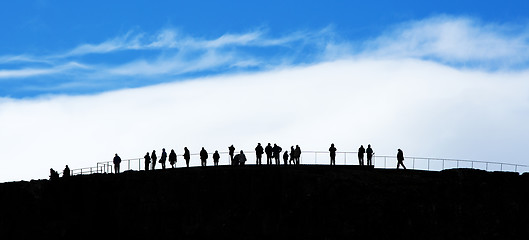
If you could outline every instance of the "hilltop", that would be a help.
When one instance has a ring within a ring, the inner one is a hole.
[[[109,237],[116,239],[203,239],[361,239],[525,239],[529,236],[529,174],[524,174],[463,169],[447,170],[440,172],[362,168],[355,166],[250,166],[236,168],[222,166],[171,169],[151,171],[131,171],[119,174],[104,174],[82,175],[54,181],[40,180],[4,183],[0,184],[0,197],[2,204],[0,211],[0,239],[56,238],[80,238]]]

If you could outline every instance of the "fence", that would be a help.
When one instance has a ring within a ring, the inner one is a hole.
[[[435,171],[457,168],[468,168],[479,169],[489,171],[506,171],[522,173],[529,172],[529,165],[483,161],[454,159],[417,157],[405,157],[404,163],[408,169],[418,170]],[[328,151],[303,151],[300,158],[300,163],[306,165],[326,165],[330,164],[330,157]],[[70,170],[72,175],[79,175],[97,173],[114,173],[114,165],[112,161],[97,162],[96,167],[90,167]],[[396,156],[383,156],[373,155],[372,160],[372,164],[376,168],[385,169],[397,167],[397,160]],[[358,165],[358,152],[336,152],[336,156],[335,161],[337,165]],[[134,171],[145,170],[144,162],[144,158],[134,158],[132,159],[123,159],[120,165],[121,171],[134,170]],[[244,151],[247,159],[246,165],[256,165],[256,160],[255,151]],[[229,152],[219,152],[220,158],[219,165],[231,165]],[[201,166],[201,162],[199,158],[199,153],[191,154],[190,167]],[[175,167],[179,168],[186,166],[182,155],[178,155]],[[212,153],[208,153],[207,166],[213,166]],[[262,162],[266,165],[266,156],[264,153]],[[156,169],[161,169],[161,164],[157,162]],[[166,161],[166,168],[171,168],[171,165]],[[279,161],[283,164],[282,154]],[[364,157],[364,164],[368,160]]]

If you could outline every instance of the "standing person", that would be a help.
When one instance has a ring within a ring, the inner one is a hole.
[[[149,165],[150,167],[151,160],[149,152],[148,151],[144,157],[145,161],[144,159],[145,171],[147,171],[149,170]]]
[[[175,149],[172,149],[169,155],[169,161],[173,169],[175,166],[176,161],[177,163],[177,156],[174,150]]]
[[[336,153],[337,149],[335,148],[334,143],[332,143],[329,149],[330,155],[330,165],[335,165],[335,161]]]
[[[161,162],[162,168],[163,169],[165,169],[166,162],[167,156],[167,154],[164,147],[162,150],[162,152],[161,157],[159,161],[160,164]]]
[[[294,146],[291,146],[290,157],[290,162],[289,160],[290,165],[296,164],[295,163],[295,155],[294,157],[295,151]]]
[[[401,149],[398,149],[397,158],[398,163],[397,164],[397,169],[399,169],[399,165],[402,165],[403,169],[407,169],[406,168],[403,163],[404,159],[403,153]]]
[[[284,164],[285,166],[288,165],[289,155],[288,151],[285,151],[283,155]],[[290,161],[292,161],[292,150],[290,156]]]
[[[365,150],[363,146],[362,144],[358,150],[358,155],[359,165],[362,166],[364,165],[364,158]]]
[[[183,156],[186,162],[186,166],[189,167],[190,157],[190,153],[188,149],[186,148],[188,147],[184,147],[184,152]]]
[[[155,150],[153,150],[151,156],[152,166],[152,170],[155,170],[155,168],[157,157]]]
[[[373,149],[372,149],[370,144],[368,144],[368,148],[366,149],[367,165],[371,166],[372,164],[373,166],[372,161],[372,157],[374,154]]]
[[[206,166],[206,161],[208,157],[208,153],[207,152],[204,148],[203,146],[202,149],[200,152],[201,166]]]
[[[113,161],[115,170],[115,173],[120,173],[120,167],[121,159],[116,152],[114,159],[113,157]]]
[[[69,165],[66,165],[64,170],[63,171],[63,177],[70,177],[71,172],[68,166]],[[119,170],[119,165],[118,168]],[[117,157],[117,154],[116,155]]]
[[[265,148],[265,152],[267,156],[267,165],[271,165],[272,163],[272,157],[273,153],[272,149],[273,149],[270,143],[268,143],[268,144]]]
[[[246,161],[247,161],[247,160],[244,153],[243,154],[243,149],[242,151],[241,149],[240,154],[238,154],[239,158],[238,156],[239,164],[242,166],[244,166]]]
[[[219,155],[218,150],[216,150],[212,157],[213,157],[214,162],[214,166],[218,166],[219,161],[220,157],[220,153]]]
[[[301,150],[299,146],[300,145],[296,145],[295,154],[294,153],[296,165],[300,165],[300,162]]]
[[[278,146],[275,143],[274,146],[272,149],[273,154],[275,161],[276,165],[280,165],[280,153],[282,150],[282,148]]]
[[[262,163],[262,156],[264,152],[264,150],[260,143],[259,142],[256,148],[255,147],[256,155],[256,165],[261,165]]]
[[[233,145],[232,144],[229,148],[228,147],[229,151],[230,160],[233,166],[234,162],[234,153],[235,149]]]
[[[52,168],[50,168],[50,180],[57,180],[59,177],[59,175],[57,171],[56,171]]]

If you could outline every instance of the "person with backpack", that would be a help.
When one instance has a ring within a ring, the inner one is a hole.
[[[363,146],[362,144],[358,150],[358,155],[359,165],[362,166],[364,165],[364,158],[365,150]]]
[[[264,152],[264,150],[260,143],[259,142],[256,148],[255,147],[256,157],[256,165],[261,165],[262,163],[262,156]]]

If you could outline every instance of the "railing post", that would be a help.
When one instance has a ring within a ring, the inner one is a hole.
[[[142,170],[141,169],[141,158],[139,158],[138,161],[138,171]]]
[[[500,171],[503,171],[503,164],[500,164]]]
[[[90,167],[90,174],[92,174],[92,167]]]
[[[519,165],[515,165],[515,171],[518,172],[517,170],[517,166]]]
[[[344,165],[347,165],[346,156],[347,156],[347,152],[344,152]]]
[[[387,157],[384,157],[384,168],[387,168]]]
[[[488,161],[486,164],[486,171],[488,171]]]
[[[415,166],[414,168],[415,162],[415,158],[412,158],[412,169],[416,170],[415,169]]]
[[[459,160],[457,160],[457,162],[456,167],[459,168]]]
[[[427,166],[429,172],[430,170],[430,158],[428,158],[428,163]]]
[[[130,170],[130,160],[128,160],[128,170]]]
[[[83,169],[81,167],[80,171],[80,175],[83,175]],[[73,174],[72,173],[72,175],[73,175]]]
[[[317,152],[313,153],[315,154],[315,164],[317,164]]]
[[[473,170],[474,166],[474,161],[471,161],[471,167]]]
[[[440,170],[444,170],[445,163],[445,159],[443,159],[442,162],[442,169]]]

